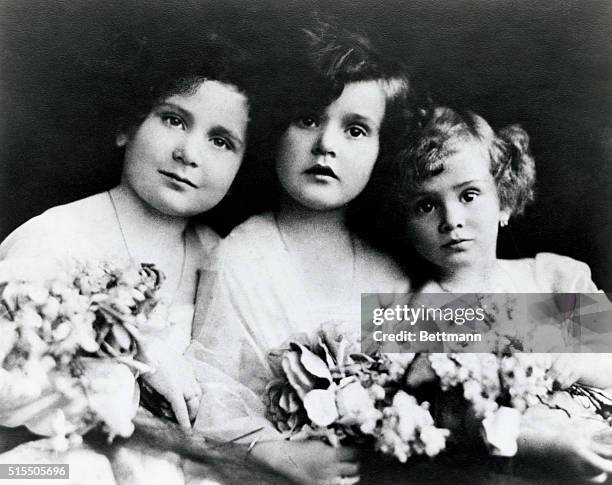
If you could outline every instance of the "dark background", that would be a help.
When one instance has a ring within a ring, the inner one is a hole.
[[[179,29],[185,32],[220,29],[240,42],[266,49],[280,43],[313,11],[337,16],[348,28],[357,28],[371,35],[378,48],[405,59],[419,81],[427,84],[438,101],[469,107],[486,118],[495,128],[518,122],[530,133],[538,171],[538,195],[536,204],[503,234],[499,251],[506,257],[530,256],[541,251],[552,251],[582,260],[590,264],[597,285],[612,292],[612,253],[609,241],[612,205],[610,195],[612,139],[612,1],[467,0],[434,2],[401,0],[307,1],[256,0],[142,1],[79,0],[57,1],[0,0],[0,117],[0,240],[24,221],[48,208],[104,190],[117,181],[116,166],[109,162],[113,154],[112,141],[97,131],[94,100],[82,66],[118,33],[128,31],[154,36],[158,32]]]

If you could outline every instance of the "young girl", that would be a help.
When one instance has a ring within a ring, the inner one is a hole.
[[[196,321],[202,325],[192,355],[219,367],[237,381],[212,382],[204,386],[204,399],[208,405],[201,407],[195,427],[223,439],[230,439],[255,430],[246,440],[251,443],[249,457],[300,483],[338,482],[344,476],[353,481],[359,476],[356,450],[344,448],[336,449],[318,441],[297,442],[280,440],[280,435],[264,417],[265,411],[261,401],[265,387],[272,375],[266,357],[269,350],[282,344],[289,336],[301,332],[313,332],[324,322],[336,319],[345,322],[347,330],[360,331],[360,293],[365,292],[405,292],[409,286],[407,279],[393,262],[356,236],[347,226],[347,213],[366,186],[383,148],[394,138],[393,131],[409,122],[399,116],[409,113],[410,86],[401,69],[386,65],[363,39],[323,26],[319,32],[306,32],[306,42],[298,57],[307,54],[305,66],[292,65],[289,71],[295,75],[280,100],[285,110],[279,121],[280,139],[275,140],[274,163],[278,181],[276,206],[273,211],[254,216],[238,227],[220,244],[217,273],[210,298],[197,308]]]
[[[496,257],[498,227],[506,226],[511,216],[520,214],[533,198],[535,177],[534,161],[530,154],[528,136],[519,126],[512,126],[495,133],[484,119],[470,112],[464,113],[441,107],[434,109],[420,134],[400,156],[395,179],[399,183],[392,202],[406,222],[406,238],[428,265],[428,276],[417,291],[427,293],[445,292],[456,293],[597,293],[587,265],[570,258],[549,253],[540,253],[533,259],[503,260]],[[612,387],[612,354],[558,354],[551,372],[564,389],[575,382],[603,388]],[[595,470],[611,471],[612,462],[601,457],[610,458],[609,450],[604,453],[593,440],[575,440],[552,427],[547,430],[548,436],[525,433],[522,450],[542,449],[542,445],[564,446],[570,460],[581,459]],[[562,432],[573,432],[567,426]]]
[[[120,184],[109,190],[69,204],[53,208],[27,222],[12,233],[0,246],[0,273],[3,277],[47,278],[53,276],[57,264],[63,260],[107,261],[128,260],[135,264],[154,263],[166,275],[161,291],[162,303],[156,311],[162,322],[161,328],[144,335],[143,343],[149,363],[157,371],[143,378],[169,401],[179,424],[189,429],[198,409],[201,392],[190,364],[183,356],[191,337],[191,327],[199,271],[208,266],[211,250],[219,242],[216,233],[207,227],[190,223],[192,217],[210,210],[225,196],[240,166],[246,147],[250,107],[249,96],[251,91],[244,63],[239,52],[225,43],[212,38],[204,40],[182,42],[174,37],[169,47],[148,50],[141,44],[139,54],[147,59],[145,69],[114,92],[112,102],[122,109],[117,115],[116,145],[124,150]]]

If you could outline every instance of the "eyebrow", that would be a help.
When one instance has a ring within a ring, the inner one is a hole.
[[[424,197],[431,196],[432,194],[436,194],[436,191],[424,191],[420,191],[414,192],[410,195],[410,199],[413,200]],[[474,179],[468,181],[457,184],[451,188],[455,190],[473,184],[477,182],[487,182],[486,180],[480,179]]]
[[[453,185],[453,189],[457,189],[465,186],[473,184],[477,182],[488,182],[487,180],[481,179],[474,179],[472,180],[471,180],[457,184],[454,187]]]
[[[169,109],[167,108],[173,109],[177,111],[183,116],[188,117],[186,118],[192,119],[193,117],[191,113],[183,108],[181,106],[174,103],[168,102],[167,101],[158,104],[157,109]]]
[[[349,113],[342,118],[346,122],[359,122],[364,123],[371,126],[378,127],[378,124],[371,118],[367,116],[362,115],[358,113]]]

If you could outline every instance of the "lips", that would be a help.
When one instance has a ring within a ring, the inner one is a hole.
[[[190,186],[194,188],[199,188],[195,184],[188,179],[182,177],[172,172],[162,171],[164,170],[158,170],[159,173],[167,177],[182,183]]]
[[[338,179],[338,177],[333,170],[329,166],[317,164],[312,167],[306,170],[305,173],[312,175],[329,177],[333,178]]]
[[[462,248],[472,241],[472,239],[458,238],[456,238],[442,245],[442,248],[453,249],[458,249]]]

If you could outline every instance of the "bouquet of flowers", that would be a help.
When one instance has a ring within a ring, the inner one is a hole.
[[[164,277],[151,265],[136,267],[132,265],[74,263],[58,272],[55,278],[44,282],[13,280],[0,283],[0,421],[0,425],[11,427],[25,425],[34,433],[50,437],[55,450],[65,449],[94,426],[101,426],[111,438],[116,435],[129,436],[133,431],[132,419],[138,404],[134,373],[148,371],[148,367],[136,359],[140,327],[148,318],[158,301],[157,294]]]
[[[325,325],[313,336],[299,335],[281,348],[270,352],[269,359],[276,376],[269,384],[266,392],[269,419],[292,439],[300,439],[317,437],[326,439],[333,445],[349,442],[368,445],[386,454],[395,455],[401,462],[413,455],[424,454],[434,456],[444,449],[450,431],[436,426],[427,402],[418,402],[405,385],[405,375],[416,354],[388,354],[368,355],[361,353],[358,340],[341,333],[339,325],[331,323]]]
[[[486,448],[490,454],[509,457],[516,453],[521,414],[530,406],[545,404],[553,392],[553,381],[548,372],[553,363],[551,355],[511,353],[505,345],[502,351],[476,354],[466,353],[415,353],[393,354],[376,353],[368,355],[361,352],[358,340],[340,332],[338,324],[326,324],[312,336],[298,335],[280,348],[270,352],[269,359],[275,377],[267,386],[266,399],[269,419],[291,439],[322,438],[334,445],[345,443],[365,445],[404,462],[411,456],[422,455],[433,457],[444,451],[451,453],[468,448]]]

